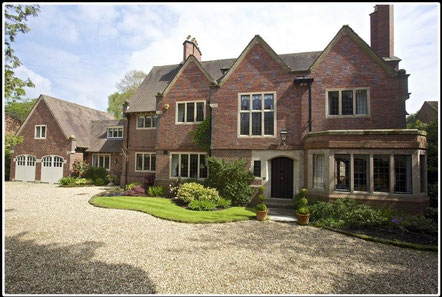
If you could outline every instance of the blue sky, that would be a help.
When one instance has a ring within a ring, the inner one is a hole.
[[[41,11],[37,18],[30,18],[28,25],[31,29],[29,33],[19,35],[13,47],[24,65],[15,72],[22,78],[30,77],[37,87],[27,90],[27,97],[37,97],[41,93],[105,111],[107,107],[107,96],[116,91],[116,83],[129,71],[135,69],[148,73],[154,65],[176,64],[182,61],[182,43],[189,34],[196,37],[202,53],[202,60],[237,58],[255,34],[261,35],[278,54],[323,50],[343,25],[347,24],[370,45],[370,22],[369,15],[373,10],[374,3],[256,3],[252,5],[248,3],[184,3],[145,5],[109,4],[91,4],[82,3],[74,5],[41,4]],[[395,24],[395,55],[401,58],[400,68],[405,68],[409,74],[409,90],[412,94],[407,103],[408,113],[416,112],[425,100],[439,100],[440,86],[440,42],[439,38],[440,16],[440,6],[436,3],[394,3]]]

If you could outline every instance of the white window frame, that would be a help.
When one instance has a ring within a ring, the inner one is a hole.
[[[138,114],[136,117],[136,130],[146,130],[157,129],[158,123],[158,118],[157,114],[154,114],[145,113],[141,114]],[[144,118],[144,126],[142,127],[138,127],[139,117],[141,117],[145,118],[147,116],[151,117],[151,127],[146,127],[145,120]],[[153,126],[154,120],[155,117],[156,121],[157,119],[156,126]]]
[[[263,160],[260,158],[252,158],[251,161],[251,166],[250,168],[255,180],[263,180],[264,173],[263,170],[264,166],[263,165]],[[255,170],[254,165],[255,161],[259,161],[261,162],[260,173],[260,177],[255,176],[254,173],[255,173],[254,170]]]
[[[325,114],[326,118],[368,118],[371,116],[370,107],[370,87],[358,87],[356,88],[327,88],[325,91],[326,104],[325,105]],[[356,90],[367,90],[367,114],[356,114]],[[342,115],[342,91],[353,91],[353,115]],[[329,93],[334,91],[339,92],[338,103],[339,108],[338,115],[329,115]]]
[[[97,154],[92,154],[92,166],[94,166],[94,157],[98,157],[99,158],[101,156],[106,157],[104,156],[109,156],[109,168],[102,167],[105,165],[103,163],[103,166],[100,166],[100,162],[99,160],[101,159],[98,159],[97,165],[99,165],[95,167],[100,167],[105,169],[106,170],[110,171],[111,169],[111,154],[95,153]]]
[[[326,158],[325,154],[321,153],[313,153],[312,156],[312,187],[315,189],[324,190],[326,182],[325,178],[325,174],[326,166],[325,167]],[[317,171],[315,159],[316,156],[322,156],[323,158],[322,162],[322,166],[320,166],[320,176],[316,176],[314,175],[319,172]],[[322,186],[320,186],[321,182],[315,182],[316,177],[321,178],[322,180]]]
[[[202,121],[196,121],[197,111],[197,103],[203,103],[203,121],[206,119],[206,101],[204,100],[196,100],[194,101],[177,101],[176,103],[175,120],[175,124],[178,125],[192,125],[201,123]],[[194,121],[192,122],[187,122],[187,104],[189,103],[194,103]],[[178,105],[183,103],[185,107],[184,112],[184,122],[178,122]]]
[[[238,93],[238,99],[237,134],[237,138],[276,138],[277,134],[277,91],[263,91],[261,92],[250,92]],[[261,114],[262,114],[261,119],[261,135],[252,135],[252,113],[255,112],[255,113],[260,112],[257,110],[253,111],[253,95],[258,95],[262,95],[262,109],[260,110]],[[274,112],[274,124],[273,135],[265,135],[264,133],[265,129],[264,124],[264,116],[265,112]],[[241,135],[241,113],[249,113],[249,135]],[[264,110],[264,94],[273,94],[274,106],[274,110]],[[241,110],[241,96],[248,95],[250,96],[250,110],[244,111]]]
[[[169,157],[169,179],[194,179],[194,177],[190,177],[190,156],[191,154],[196,155],[198,155],[198,176],[196,179],[200,180],[204,180],[208,177],[209,173],[208,170],[208,166],[207,153],[199,152],[170,152]],[[179,176],[181,173],[181,156],[184,155],[188,155],[188,176],[186,177],[177,176],[177,177],[172,176],[172,155],[179,155],[178,162],[178,168]],[[207,177],[203,178],[200,177],[200,165],[201,167],[200,158],[201,160],[200,155],[205,155],[206,164],[207,170]]]
[[[123,139],[124,137],[124,127],[122,126],[111,126],[107,128],[107,139]],[[109,130],[114,130],[117,129],[117,137],[109,136]],[[118,130],[121,129],[122,131],[122,136],[120,137],[118,137]]]
[[[47,125],[35,125],[34,132],[34,139],[46,139],[47,135]],[[44,127],[45,132],[45,136],[43,137],[41,137],[41,127]],[[37,135],[37,128],[40,128],[40,135],[38,138]]]
[[[135,152],[135,164],[134,168],[135,172],[154,172],[157,170],[151,170],[152,166],[152,155],[155,155],[156,158],[156,152]],[[144,170],[144,155],[149,155],[150,162],[149,165],[149,170]],[[141,170],[137,169],[137,155],[141,155],[140,154],[143,156],[142,159],[142,168]],[[155,157],[155,161],[156,159]],[[156,169],[156,166],[155,167]]]

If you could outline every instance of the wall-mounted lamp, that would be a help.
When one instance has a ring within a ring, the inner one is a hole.
[[[168,111],[167,110],[171,107],[170,106],[169,104],[165,104],[164,106],[164,110]]]
[[[281,130],[280,133],[281,140],[283,145],[287,144],[285,143],[287,138],[287,132],[285,128]]]

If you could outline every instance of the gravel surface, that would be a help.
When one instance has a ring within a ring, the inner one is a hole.
[[[232,223],[195,225],[165,221],[137,211],[105,209],[92,206],[88,202],[92,195],[102,191],[103,187],[61,188],[55,185],[12,182],[6,182],[4,208],[5,214],[5,292],[11,294],[74,294],[100,293],[129,294],[316,294],[438,294],[438,264],[437,253],[419,251],[374,243],[311,227],[301,227],[291,223],[249,221]]]

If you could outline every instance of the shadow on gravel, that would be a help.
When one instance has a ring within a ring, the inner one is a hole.
[[[22,237],[27,233],[21,233],[15,236],[5,237],[5,293],[10,294],[152,294],[156,293],[155,287],[145,271],[127,264],[109,264],[92,259],[96,249],[102,247],[104,243],[93,241],[84,242],[67,246],[60,246],[51,244],[45,245],[38,244],[33,240],[26,240]]]

